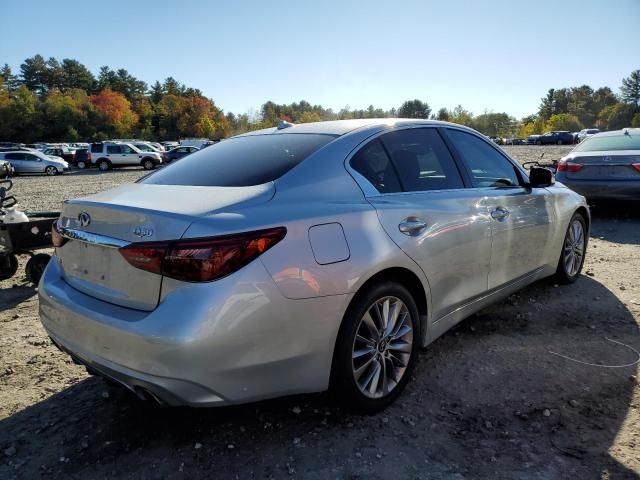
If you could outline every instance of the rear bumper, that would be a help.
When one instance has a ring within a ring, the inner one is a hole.
[[[617,181],[579,180],[566,178],[566,174],[556,178],[564,184],[564,185],[589,199],[608,199],[631,200],[640,200],[640,181]]]
[[[211,406],[241,403],[289,394],[322,391],[328,387],[332,356],[339,325],[350,296],[345,295],[291,301],[282,295],[260,261],[255,261],[235,274],[216,282],[200,284],[187,284],[182,288],[174,288],[152,313],[129,309],[98,300],[71,288],[62,277],[58,260],[55,256],[49,263],[39,286],[40,318],[45,329],[55,343],[82,364],[140,394],[145,391],[168,405]]]

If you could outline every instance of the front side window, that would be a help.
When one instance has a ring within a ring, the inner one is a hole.
[[[130,146],[126,145],[122,145],[120,146],[121,150],[121,153],[125,154],[129,154],[136,153]]]
[[[38,161],[40,158],[38,156],[31,154],[24,154],[24,160],[31,161]]]
[[[397,171],[402,188],[406,191],[423,191],[464,188],[463,180],[453,159],[440,135],[435,128],[413,128],[391,132],[380,137],[381,141],[388,152]]]
[[[452,129],[448,129],[448,135],[455,148],[459,153],[465,165],[471,173],[473,183],[475,188],[486,187],[503,187],[518,186],[520,183],[516,168],[509,160],[502,155],[493,147],[483,140],[472,134],[458,130]]]
[[[277,179],[299,164],[312,154],[336,138],[334,135],[285,133],[281,134],[250,135],[232,138],[184,157],[180,162],[176,162],[144,178],[140,183],[171,185],[213,186],[237,187],[260,185]]]
[[[376,189],[379,193],[394,193],[402,191],[395,169],[391,162],[380,141],[377,139],[370,142],[359,151],[356,154],[350,161],[350,166],[369,181]]]

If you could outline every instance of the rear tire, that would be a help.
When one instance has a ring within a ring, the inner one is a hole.
[[[107,171],[111,169],[111,164],[109,161],[105,160],[99,160],[97,165],[100,171],[106,172]]]
[[[561,284],[570,284],[576,281],[581,272],[586,254],[587,240],[587,236],[586,222],[581,213],[575,213],[571,219],[564,238],[562,249],[555,276],[556,280]]]
[[[18,261],[17,257],[12,253],[0,255],[0,280],[5,280],[11,278],[16,272],[18,268]]]
[[[44,271],[47,265],[51,258],[48,254],[41,253],[35,255],[30,258],[25,267],[26,278],[35,285],[38,285]]]
[[[539,139],[537,142],[536,140],[536,145],[541,146],[542,144],[542,143]]]
[[[77,167],[80,169],[86,169],[87,167],[87,165],[85,161],[81,160],[77,162]]]
[[[336,343],[331,375],[331,389],[340,401],[357,410],[366,413],[375,413],[387,407],[399,396],[410,378],[417,358],[420,337],[419,314],[415,301],[408,290],[401,284],[391,281],[386,281],[373,285],[355,298],[345,314]]]
[[[562,140],[558,140],[557,143],[557,145],[563,145],[564,142]]]

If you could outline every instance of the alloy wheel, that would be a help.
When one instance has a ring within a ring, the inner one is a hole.
[[[361,393],[370,398],[381,398],[391,393],[401,380],[405,373],[411,357],[413,348],[413,332],[411,315],[406,305],[397,297],[388,296],[377,300],[370,306],[361,319],[357,328],[352,350],[352,366],[354,379]]]
[[[576,275],[581,267],[584,254],[585,241],[583,225],[579,220],[574,219],[569,228],[565,239],[563,255],[564,264],[567,275],[572,277]]]

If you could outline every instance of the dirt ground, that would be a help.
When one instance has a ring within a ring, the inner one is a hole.
[[[605,369],[604,365],[632,364],[639,357],[625,345],[640,351],[640,207],[632,205],[594,205],[591,238],[583,276],[572,286],[558,286],[549,280],[541,281],[461,323],[421,353],[412,381],[398,401],[384,412],[374,416],[357,416],[338,407],[324,394],[295,397],[224,409],[163,409],[139,401],[126,392],[108,387],[101,379],[90,377],[50,343],[37,318],[37,290],[25,283],[23,272],[0,284],[0,478],[312,478],[408,478],[461,479],[640,478],[640,393],[636,366]],[[33,177],[16,179],[14,191],[25,211],[59,210],[61,200],[99,191],[143,175],[140,169],[101,174],[84,172],[57,178]],[[504,147],[519,161],[535,159],[544,150],[547,160],[558,159],[569,147]],[[572,362],[552,352],[602,366],[593,366]]]

